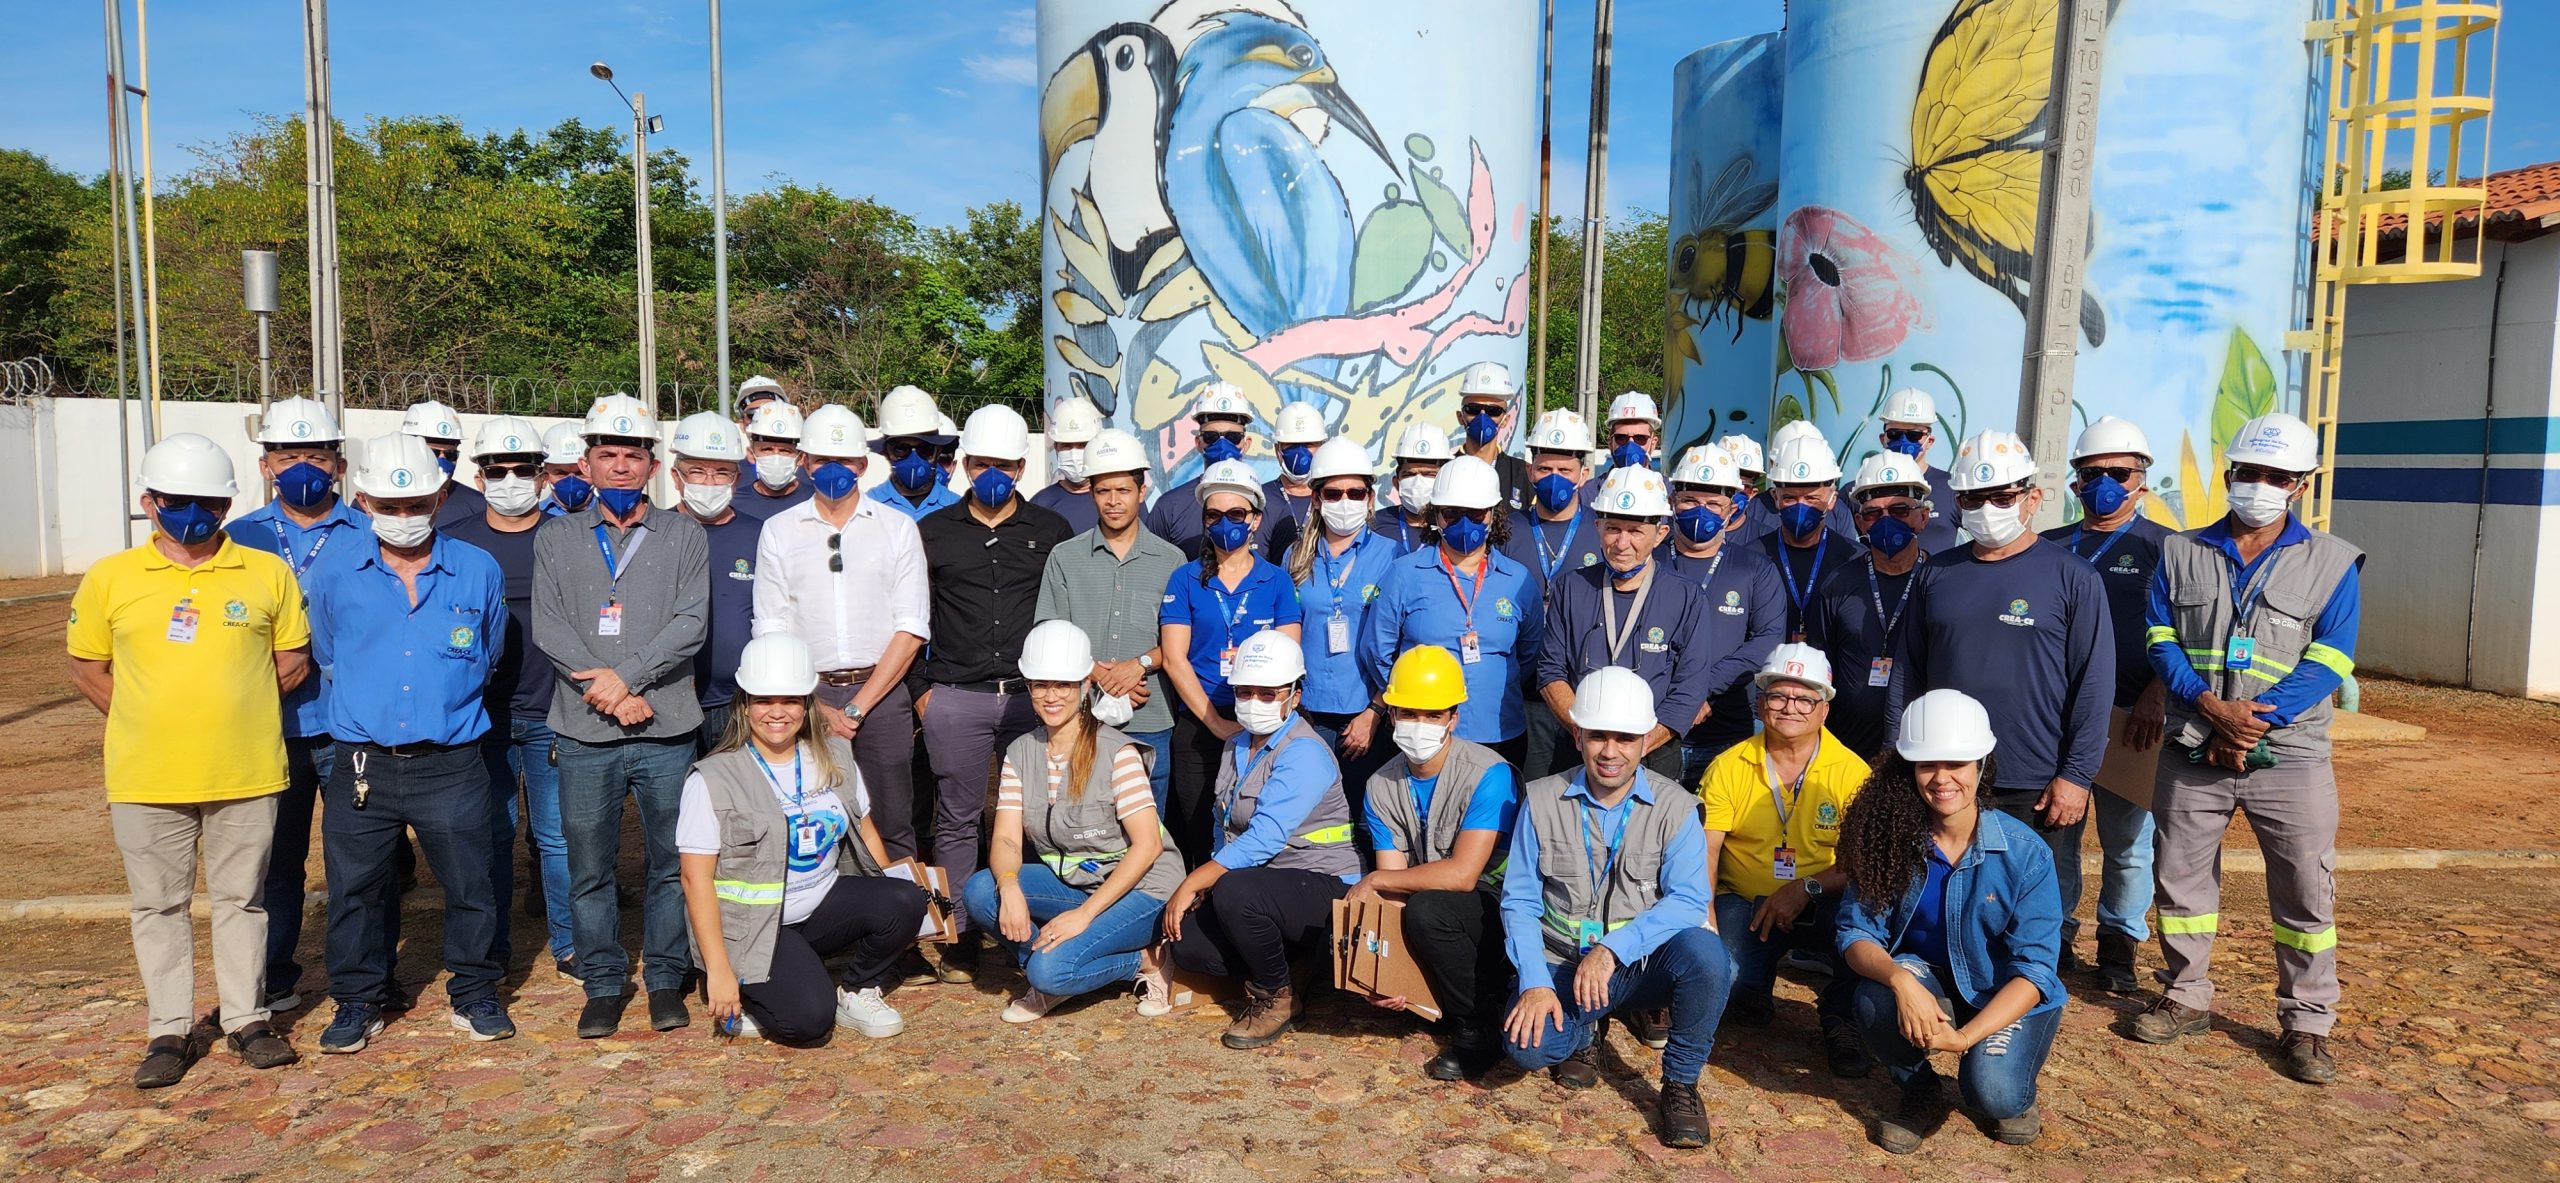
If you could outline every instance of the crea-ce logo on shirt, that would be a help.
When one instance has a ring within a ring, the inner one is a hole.
[[[2021,597],[2009,601],[2009,611],[1997,617],[2002,623],[2020,627],[2035,627],[2036,619],[2028,614],[2030,610],[2029,602]]]

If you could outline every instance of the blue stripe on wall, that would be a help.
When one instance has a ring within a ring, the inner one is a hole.
[[[2484,419],[2474,418],[2343,423],[2338,424],[2336,450],[2338,455],[2480,455]],[[2494,455],[2535,455],[2560,452],[2560,417],[2502,417],[2487,421],[2488,451]]]
[[[2342,467],[2336,470],[2334,497],[2339,500],[2474,505],[2482,501],[2481,469],[2474,468],[2376,468]],[[2487,470],[2486,503],[2513,506],[2560,506],[2560,468],[2491,468]]]

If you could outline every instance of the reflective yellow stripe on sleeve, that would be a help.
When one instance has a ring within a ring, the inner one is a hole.
[[[2335,672],[2342,678],[2352,676],[2355,664],[2351,657],[2334,647],[2319,643],[2313,643],[2301,654],[2304,660],[2317,663]]]
[[[1316,845],[1338,845],[1352,841],[1354,831],[1350,825],[1345,824],[1316,830],[1300,835],[1303,840]]]
[[[2271,924],[2271,936],[2276,943],[2313,955],[2332,950],[2337,944],[2335,925],[2318,933],[2306,933],[2278,924]]]
[[[2195,916],[2173,916],[2164,914],[2160,918],[2160,930],[2165,935],[2184,935],[2213,934],[2218,932],[2219,913],[2209,913]]]
[[[754,883],[730,880],[714,880],[716,898],[723,901],[750,906],[780,905],[784,898],[784,883]]]
[[[2151,626],[2146,629],[2145,640],[2146,646],[2165,642],[2174,643],[2179,639],[2175,628],[2168,626]]]

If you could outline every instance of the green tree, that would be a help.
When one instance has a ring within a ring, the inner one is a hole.
[[[1632,217],[1611,220],[1606,229],[1597,392],[1601,408],[1617,393],[1632,390],[1662,396],[1664,384],[1662,333],[1668,222],[1666,215],[1638,210]],[[1583,253],[1580,223],[1552,219],[1550,265],[1551,280],[1546,354],[1538,361],[1546,377],[1546,402],[1549,407],[1575,406]]]
[[[49,262],[70,246],[83,223],[105,220],[106,192],[103,187],[56,168],[42,157],[24,150],[0,150],[0,210],[9,211],[0,221],[0,358],[18,358],[53,351],[57,311],[56,304],[66,287],[51,267]]]

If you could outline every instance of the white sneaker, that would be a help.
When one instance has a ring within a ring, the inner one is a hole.
[[[1171,988],[1162,972],[1141,972],[1136,976],[1135,985],[1138,1002],[1137,1009],[1139,1016],[1147,1018],[1159,1018],[1170,1014],[1173,1010]]]
[[[855,991],[839,990],[838,1026],[852,1029],[869,1038],[887,1038],[898,1034],[904,1030],[904,1020],[898,1011],[887,1003],[880,988],[873,987]]]
[[[1066,1000],[1062,997],[1049,995],[1034,988],[1027,988],[1023,995],[1013,1000],[1001,1014],[1003,1021],[1014,1024],[1024,1024],[1034,1022],[1042,1018],[1057,1005]]]

